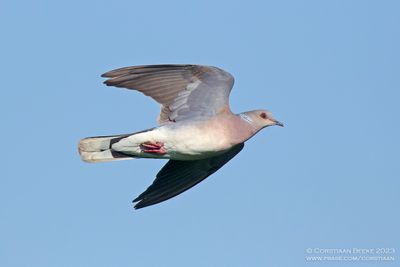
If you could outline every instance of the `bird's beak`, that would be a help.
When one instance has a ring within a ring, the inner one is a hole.
[[[283,123],[276,120],[275,121],[275,125],[282,127],[284,127],[284,124]]]

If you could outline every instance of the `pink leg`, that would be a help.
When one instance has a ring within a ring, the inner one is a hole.
[[[146,153],[164,154],[166,154],[167,153],[165,149],[163,148],[164,144],[160,142],[153,143],[149,142],[147,142],[140,145],[141,150]]]

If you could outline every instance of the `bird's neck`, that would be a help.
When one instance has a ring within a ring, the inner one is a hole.
[[[246,114],[245,113],[241,113],[237,115],[241,120],[241,121],[245,123],[245,127],[251,129],[251,130],[253,133],[254,134],[258,132],[259,131],[258,127],[256,127],[254,122],[252,118]]]
[[[237,119],[237,123],[240,128],[241,136],[244,142],[250,138],[257,133],[260,129],[257,128],[259,127],[256,127],[254,122],[251,117],[244,113],[241,113],[236,116]]]

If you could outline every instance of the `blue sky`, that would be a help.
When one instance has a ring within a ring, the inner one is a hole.
[[[400,203],[399,124],[400,72],[400,4],[396,1],[153,1],[17,1],[2,1],[0,11],[2,88],[1,92],[2,146],[1,160],[3,169],[0,181],[0,265],[9,267],[30,266],[265,266],[355,266],[397,265],[399,261],[400,237],[398,208]],[[154,126],[159,107],[151,100],[135,92],[104,87],[100,74],[117,67],[158,63],[186,63],[215,65],[230,71],[237,79],[231,95],[231,108],[237,112],[267,107],[286,127],[270,127],[246,143],[245,149],[218,172],[191,190],[167,202],[134,212],[131,201],[151,183],[163,161],[141,160],[88,165],[80,161],[76,146],[81,137],[133,132]],[[305,260],[306,248],[382,248],[397,248],[396,260],[384,263],[371,261],[314,263]]]

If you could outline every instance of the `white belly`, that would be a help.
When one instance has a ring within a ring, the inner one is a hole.
[[[166,149],[172,158],[184,160],[185,159],[205,158],[214,155],[218,154],[229,148],[226,144],[225,137],[218,134],[213,131],[205,131],[200,128],[195,127],[187,128],[185,127],[176,131],[171,131],[167,129],[160,129],[162,135],[167,136],[164,143]]]
[[[172,128],[167,126],[154,129],[154,130],[133,135],[121,140],[112,146],[114,150],[130,154],[141,157],[162,158],[168,158],[180,160],[192,160],[205,158],[218,154],[231,147],[226,141],[226,137],[217,130],[205,131],[203,127],[189,126],[184,126],[177,128]],[[160,142],[164,144],[164,148],[167,152],[167,154],[161,155],[162,154],[146,153],[142,152],[140,145],[146,142]]]

